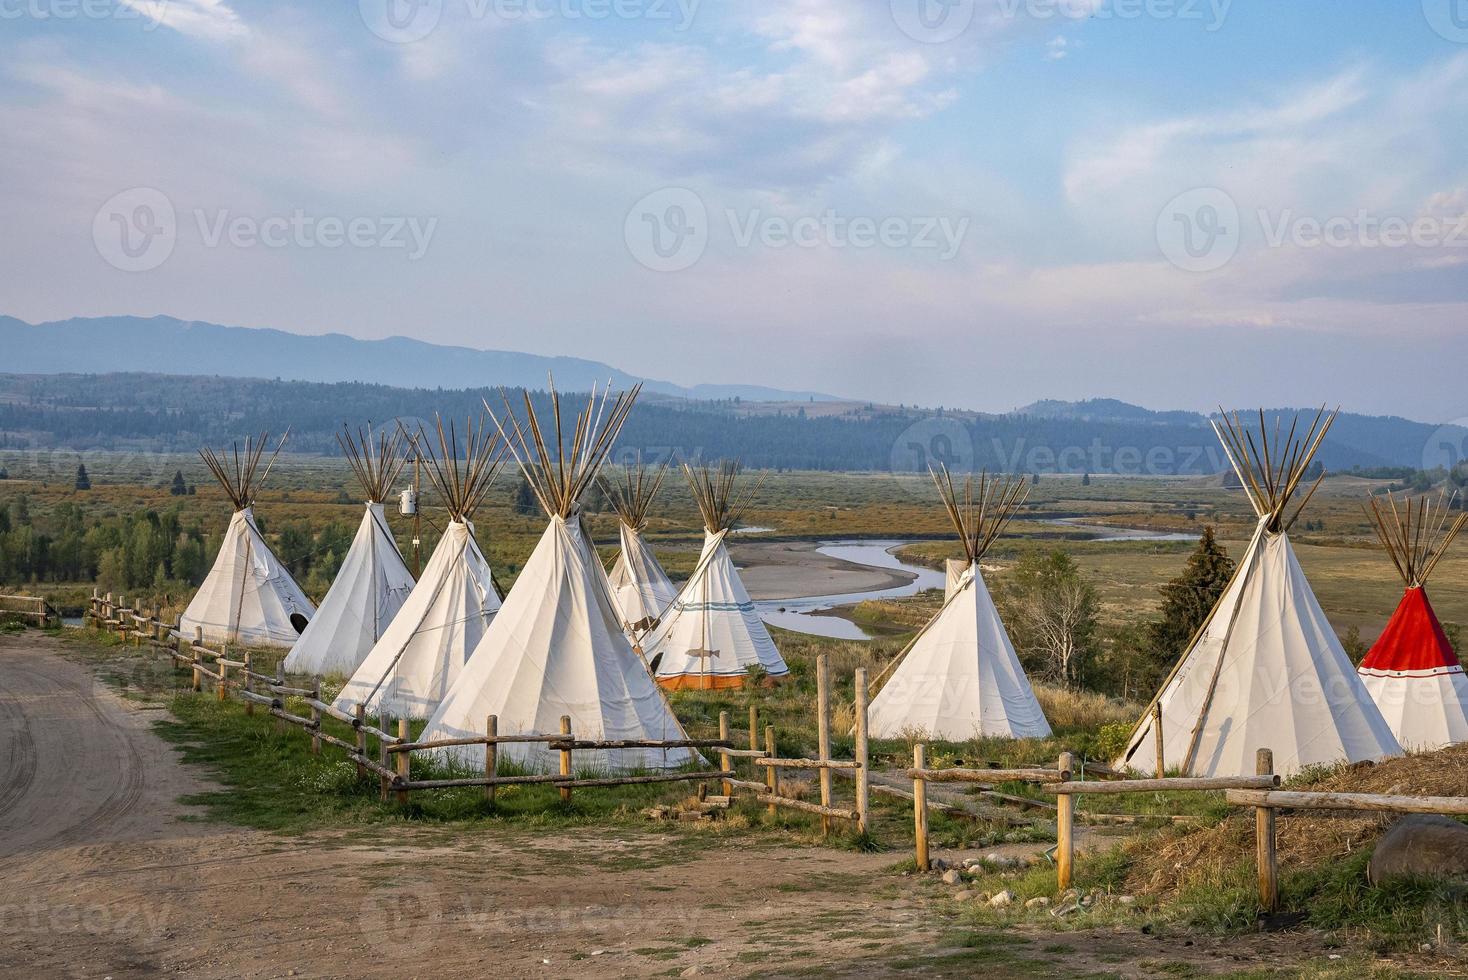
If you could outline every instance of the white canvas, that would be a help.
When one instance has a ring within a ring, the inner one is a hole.
[[[1268,518],[1261,520],[1234,577],[1207,624],[1160,695],[1165,763],[1171,769],[1184,767],[1193,731],[1202,716],[1197,752],[1189,776],[1254,775],[1258,748],[1272,749],[1276,773],[1290,775],[1309,765],[1378,759],[1401,754],[1401,748],[1354,669],[1312,591],[1285,534],[1267,531]],[[1155,743],[1150,716],[1134,735],[1119,764],[1147,774],[1155,768]],[[1215,690],[1205,714],[1210,685]]]
[[[488,563],[475,540],[472,523],[451,520],[407,600],[340,693],[333,706],[349,713],[361,702],[372,716],[384,711],[393,717],[429,717],[446,695],[501,607]]]
[[[1468,679],[1462,666],[1418,671],[1369,671],[1363,668],[1359,672],[1365,687],[1404,749],[1408,751],[1429,751],[1468,740]]]
[[[697,571],[685,585],[657,629],[652,632],[643,648],[648,659],[661,655],[656,677],[666,685],[718,688],[742,684],[750,667],[760,664],[771,678],[788,674],[788,668],[741,581],[725,546],[726,532],[707,532]],[[716,651],[717,656],[699,657],[698,650]]]
[[[255,525],[251,508],[236,510],[227,529],[214,565],[182,616],[179,627],[183,636],[193,638],[196,628],[202,628],[205,642],[284,647],[293,646],[316,609],[277,559]]]
[[[643,540],[640,532],[624,523],[620,523],[621,552],[609,576],[610,585],[625,628],[630,632],[644,631],[655,625],[677,596],[677,592],[661,565]]]
[[[666,700],[625,636],[599,563],[578,521],[554,516],[497,616],[424,732],[425,741],[484,734],[487,716],[496,715],[499,734],[556,733],[562,716],[570,716],[574,735],[589,740],[682,740],[687,738]],[[677,768],[700,757],[690,749],[624,749],[598,752],[576,752],[577,768],[612,770]],[[534,742],[502,745],[499,755],[535,770],[553,770],[560,755]],[[443,757],[471,766],[483,765],[483,747],[472,746],[442,750]]]
[[[984,736],[1023,738],[1049,736],[1052,732],[1018,659],[976,562],[959,576],[951,597],[912,647],[869,706],[869,727],[873,738],[902,738],[910,735],[955,741]]]
[[[368,503],[352,543],[336,577],[307,629],[302,633],[284,662],[287,671],[325,676],[336,674],[350,676],[379,640],[413,589],[414,580],[399,552],[380,503]]]

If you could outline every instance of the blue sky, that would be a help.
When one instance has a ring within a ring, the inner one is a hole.
[[[0,0],[0,262],[0,311],[34,321],[78,315],[153,313],[310,333],[332,331],[591,357],[674,382],[752,382],[898,402],[1003,410],[1043,397],[1114,396],[1157,407],[1337,402],[1354,409],[1438,420],[1468,417],[1461,365],[1468,354],[1468,1],[1054,0],[431,0],[317,4],[213,0]]]

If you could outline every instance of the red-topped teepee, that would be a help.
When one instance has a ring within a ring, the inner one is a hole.
[[[1431,749],[1468,740],[1468,678],[1428,599],[1424,584],[1444,551],[1468,521],[1468,512],[1449,522],[1445,501],[1408,500],[1400,511],[1389,494],[1386,507],[1372,497],[1368,511],[1382,543],[1408,588],[1387,626],[1357,670],[1403,747],[1412,750]]]

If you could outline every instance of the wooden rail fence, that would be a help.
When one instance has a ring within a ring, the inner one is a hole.
[[[0,617],[11,617],[32,620],[41,628],[61,623],[60,613],[42,597],[20,595],[0,594]]]

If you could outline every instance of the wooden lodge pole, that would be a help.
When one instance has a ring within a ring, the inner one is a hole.
[[[560,774],[569,777],[573,775],[573,766],[572,751],[569,747],[561,750],[560,755]],[[567,715],[562,715],[560,721],[560,730],[561,734],[568,737],[572,735],[571,718]],[[572,797],[572,788],[564,786],[559,789],[562,801],[569,802]]]
[[[1072,887],[1073,873],[1074,841],[1073,837],[1074,823],[1074,797],[1068,794],[1062,794],[1057,797],[1057,842],[1056,861],[1058,888],[1063,891]],[[1059,755],[1058,768],[1062,783],[1070,780],[1075,766],[1075,759],[1072,753],[1066,752]]]
[[[776,745],[775,730],[773,726],[765,726],[765,751],[768,758],[776,758]],[[769,793],[772,797],[778,795],[778,768],[771,766],[766,769],[766,781]],[[773,802],[768,805],[768,814],[771,819],[776,818],[778,811],[777,805]]]
[[[192,650],[192,664],[193,668],[192,679],[192,691],[197,692],[202,692],[201,656],[197,649]],[[203,645],[203,627],[196,627],[194,640],[196,647]]]
[[[358,756],[357,767],[357,776],[359,780],[367,774],[367,770],[362,761],[366,759],[367,745],[367,735],[363,728],[366,723],[365,708],[364,704],[358,703],[355,707],[355,716],[356,722],[355,726],[356,752]]]
[[[1271,807],[1260,806],[1255,809],[1258,886],[1261,905],[1266,912],[1271,913],[1278,911],[1278,876],[1276,846],[1276,810]],[[1272,750],[1263,747],[1256,753],[1256,774],[1263,776],[1273,775],[1274,769]]]
[[[868,718],[866,670],[863,666],[855,669],[854,681],[855,689],[855,756],[859,767],[855,773],[855,787],[856,791],[855,808],[859,815],[857,828],[859,835],[868,832],[868,803],[869,799],[868,776],[869,753],[868,740]]]
[[[406,783],[410,778],[411,752],[402,752],[395,755],[395,763],[397,775]],[[397,734],[400,741],[405,742],[410,739],[409,720],[405,717],[398,720]],[[407,806],[409,799],[409,794],[407,790],[401,788],[397,793],[397,803],[401,806]]]
[[[918,871],[923,872],[930,870],[927,812],[926,781],[921,778],[914,777],[913,786],[915,841],[915,860]],[[920,743],[914,746],[913,764],[916,771],[926,770],[926,746]]]
[[[829,670],[828,654],[820,654],[817,659],[818,757],[820,761],[829,761],[831,757]],[[822,768],[819,772],[819,782],[822,806],[829,808],[832,802],[832,773],[828,768]],[[823,836],[828,836],[831,829],[831,817],[822,814],[821,823]]]
[[[1152,724],[1154,735],[1156,760],[1155,765],[1155,777],[1160,778],[1165,778],[1165,754],[1164,747],[1165,743],[1162,726],[1162,709],[1160,701],[1152,706]]]
[[[729,742],[731,735],[731,720],[729,711],[725,710],[720,712],[719,719],[719,737],[721,741]],[[720,770],[727,773],[732,772],[732,759],[727,751],[720,750]],[[722,793],[726,796],[733,796],[733,785],[727,778],[722,781]]]
[[[492,740],[498,736],[497,715],[492,714],[487,716],[485,729],[486,735],[491,740],[485,744],[485,779],[494,779],[497,775],[497,743]],[[496,800],[496,787],[491,784],[484,786],[484,798],[486,803],[494,804]]]

